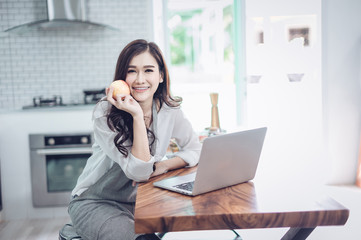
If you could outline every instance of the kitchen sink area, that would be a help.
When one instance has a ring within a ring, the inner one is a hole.
[[[65,102],[63,101],[63,97],[60,95],[55,95],[50,97],[36,96],[32,98],[32,103],[28,105],[23,106],[22,109],[25,110],[31,109],[48,108],[68,107],[81,106],[88,106],[86,105],[94,106],[99,100],[105,96],[105,88],[100,89],[88,90],[83,90],[83,98],[76,102]]]

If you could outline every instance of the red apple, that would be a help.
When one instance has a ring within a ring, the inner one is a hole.
[[[114,88],[113,95],[112,95],[114,99],[116,99],[116,95],[120,94],[123,95],[129,95],[130,93],[130,89],[128,84],[123,80],[115,80],[117,81],[113,81],[110,86]]]

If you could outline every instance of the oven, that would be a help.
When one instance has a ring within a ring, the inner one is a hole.
[[[92,152],[93,137],[92,133],[79,133],[75,134],[29,134],[30,156],[31,179],[33,207],[67,206],[71,198],[71,192],[75,186],[78,178],[85,166],[87,159],[91,156]]]

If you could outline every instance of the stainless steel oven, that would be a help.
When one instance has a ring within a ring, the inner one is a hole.
[[[30,134],[29,137],[31,169],[32,197],[34,207],[65,206],[68,204],[71,198],[70,194],[76,183],[79,176],[83,170],[87,160],[90,156],[92,152],[93,136],[91,133],[79,133],[75,134]]]

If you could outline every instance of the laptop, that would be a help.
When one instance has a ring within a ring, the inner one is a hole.
[[[265,126],[261,128],[251,129],[243,131],[209,137],[204,140],[198,165],[197,171],[187,175],[171,177],[166,179],[152,183],[156,187],[162,188],[190,196],[194,196],[223,188],[252,180],[255,176],[263,144],[267,129]]]

